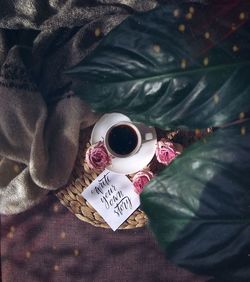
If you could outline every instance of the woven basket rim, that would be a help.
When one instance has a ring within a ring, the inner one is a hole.
[[[101,216],[81,195],[82,191],[88,187],[92,181],[94,181],[101,172],[93,171],[88,165],[85,160],[86,149],[90,146],[90,142],[89,142],[91,131],[93,127],[92,127],[87,130],[84,130],[80,137],[80,143],[79,150],[77,158],[74,169],[69,182],[67,185],[55,193],[55,194],[62,204],[70,210],[76,217],[82,221],[86,222],[96,227],[109,228],[110,227]],[[117,229],[130,229],[135,228],[142,227],[146,224],[148,220],[146,214],[139,208]]]

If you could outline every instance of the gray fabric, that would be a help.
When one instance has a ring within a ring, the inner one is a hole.
[[[70,89],[71,81],[63,74],[64,70],[74,65],[91,52],[104,36],[130,14],[136,11],[144,11],[154,8],[158,3],[153,0],[88,0],[80,1],[52,0],[48,1],[32,0],[5,0],[1,3],[0,16],[0,158],[0,213],[9,214],[21,212],[37,203],[48,191],[57,189],[66,184],[73,168],[78,148],[78,141],[80,128],[85,128],[93,124],[97,118],[84,103],[74,96]]]

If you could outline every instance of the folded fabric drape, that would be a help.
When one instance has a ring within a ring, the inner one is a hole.
[[[152,9],[158,5],[158,1],[152,0],[145,1],[135,0],[47,1],[32,0],[28,1],[11,1],[5,0],[1,2],[0,19],[0,213],[7,214],[19,213],[36,204],[48,191],[58,189],[67,183],[74,165],[78,147],[79,131],[95,123],[98,116],[90,111],[89,107],[70,90],[71,82],[70,78],[64,75],[64,71],[77,63],[92,51],[106,34],[125,19],[129,15],[137,11],[146,11]]]

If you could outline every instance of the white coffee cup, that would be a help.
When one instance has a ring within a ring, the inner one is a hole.
[[[105,134],[104,143],[107,150],[112,156],[121,158],[125,158],[133,155],[137,153],[141,147],[144,142],[147,141],[152,140],[154,137],[150,130],[147,132],[145,132],[145,126],[138,123],[134,123],[127,121],[123,121],[117,123],[109,128]]]

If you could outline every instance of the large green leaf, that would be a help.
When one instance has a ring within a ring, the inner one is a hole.
[[[234,0],[222,5],[219,0],[210,5],[202,4],[193,4],[190,10],[190,4],[165,5],[149,12],[131,16],[109,34],[95,50],[92,54],[68,72],[74,79],[74,89],[77,95],[88,102],[96,112],[123,112],[135,120],[166,129],[178,127],[201,128],[220,125],[237,119],[241,112],[246,112],[250,110],[250,46],[249,23],[247,19],[247,13],[250,9],[247,1]]]
[[[150,226],[161,245],[165,249],[167,254],[173,261],[194,271],[205,274],[218,275],[222,281],[249,281],[250,277],[250,149],[250,120],[243,123],[219,130],[209,137],[193,145],[189,148],[159,175],[148,184],[141,196],[143,208],[149,218]]]

